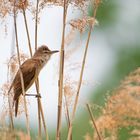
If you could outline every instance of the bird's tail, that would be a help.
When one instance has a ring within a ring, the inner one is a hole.
[[[15,117],[17,117],[18,109],[19,99],[15,100]]]

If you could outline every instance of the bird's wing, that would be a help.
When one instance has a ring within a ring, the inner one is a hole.
[[[18,98],[15,102],[15,117],[17,117],[18,110],[18,106],[19,100]]]
[[[24,86],[26,92],[27,91],[33,83],[36,77],[37,71],[36,67],[36,63],[34,62],[30,59],[29,59],[23,63],[20,68],[21,68],[22,73],[24,82]],[[22,88],[21,84],[20,71],[18,71],[13,82],[15,83],[13,83],[14,95],[14,100],[18,99],[19,97],[22,93]]]

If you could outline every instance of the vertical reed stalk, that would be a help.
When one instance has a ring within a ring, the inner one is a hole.
[[[50,140],[49,139],[47,128],[45,122],[44,113],[42,107],[42,105],[39,97],[39,102],[40,110],[42,118],[42,122],[43,122],[44,129],[46,140]]]
[[[80,74],[79,81],[78,85],[77,90],[76,96],[73,109],[72,111],[72,115],[70,123],[70,127],[69,128],[67,140],[70,140],[70,136],[72,133],[72,124],[74,119],[77,106],[80,92],[82,82],[84,69],[85,65],[85,62],[87,54],[88,46],[90,38],[92,27],[91,25],[88,35],[88,37],[85,50],[83,60]]]
[[[22,8],[24,19],[26,30],[28,40],[28,44],[31,57],[32,57],[32,51],[30,37],[28,27],[26,16],[25,10],[24,7]]]
[[[70,115],[68,105],[67,97],[66,97],[64,93],[65,104],[66,108],[65,106],[66,110],[66,117],[68,125],[68,130],[70,127]],[[71,133],[70,140],[72,140],[72,135]]]
[[[9,110],[10,124],[11,129],[14,130],[14,126],[13,115],[11,101],[12,103],[12,97],[10,96],[10,92],[8,92],[8,98]],[[14,23],[13,25],[12,38],[12,43],[11,56],[13,55],[14,48],[15,46],[15,42],[14,44],[15,40],[15,35],[14,31],[15,33],[14,27]],[[9,84],[9,73],[10,75],[10,81],[11,81],[13,77],[11,77],[11,67],[12,66],[8,65],[8,70],[7,77],[7,81]]]
[[[38,10],[39,0],[37,0],[36,3],[36,9],[35,24],[35,52],[37,50],[37,46],[38,34]],[[40,110],[42,110],[39,108],[42,108],[41,102],[39,98],[37,98],[38,108],[38,117],[39,123],[38,121],[39,125],[39,129],[38,136],[39,134],[39,139],[41,139],[41,116]],[[36,85],[37,94],[39,95],[39,82],[38,77],[35,83]],[[45,126],[46,126],[44,123],[44,130],[47,138],[48,136],[47,137],[48,133],[46,135],[46,131]],[[43,116],[42,116],[43,119],[45,117]]]
[[[64,0],[63,15],[63,24],[62,39],[60,53],[60,59],[59,74],[59,82],[58,80],[59,85],[59,89],[58,102],[58,108],[57,123],[57,130],[56,139],[59,140],[60,140],[61,128],[62,112],[62,106],[63,90],[63,85],[64,69],[64,60],[65,48],[64,50],[65,45],[64,43],[65,35],[66,19],[68,4],[66,0]]]
[[[8,100],[9,110],[10,124],[10,130],[14,130],[14,127],[13,116],[11,104],[11,99],[8,91]]]
[[[90,116],[91,118],[91,122],[92,120],[93,126],[94,126],[98,136],[99,140],[103,140],[101,136],[101,134],[100,134],[95,121],[93,114],[91,110],[91,108],[89,104],[87,103],[86,105]]]
[[[35,23],[35,50],[37,50],[37,46],[38,32],[38,10],[39,0],[37,0],[36,5],[36,10]]]
[[[40,102],[41,102],[39,98],[37,98],[38,110],[38,136],[40,140],[41,138],[41,117],[40,110],[42,109],[39,109],[43,106],[40,107]],[[38,96],[39,94],[39,83],[37,79],[35,82],[35,83],[37,94]],[[44,117],[44,116],[43,115],[43,117]],[[45,132],[45,129],[44,130]]]
[[[41,99],[39,98],[37,98],[38,106],[38,112],[39,126],[39,138],[41,138],[41,117],[42,115],[42,120],[45,134],[46,138],[46,140],[50,140],[49,139],[47,128],[45,122],[44,114],[42,106]],[[37,46],[38,34],[38,10],[39,0],[37,0],[36,5],[36,10],[35,25],[35,50],[37,50]],[[37,77],[36,83],[35,81],[37,93],[39,96],[39,80]]]
[[[38,121],[39,125],[39,131],[38,129],[39,133],[38,131],[39,139],[41,139],[41,116],[42,118],[44,129],[45,135],[47,140],[48,140],[48,133],[46,127],[44,116],[43,110],[41,102],[41,100],[38,96],[37,100],[38,106],[38,119],[39,123]],[[32,58],[32,51],[30,37],[28,29],[28,26],[26,16],[25,10],[23,7],[23,13],[25,24],[26,30],[28,41],[29,47],[30,55]],[[35,83],[37,94],[38,95],[40,95],[39,90],[39,81],[37,77],[37,81],[36,79]],[[37,49],[37,28],[36,30],[37,26],[37,23],[35,23],[35,31],[36,29],[35,36],[35,43],[36,41],[35,45],[36,43],[35,49]],[[37,2],[37,9],[38,9],[38,6],[39,0]],[[37,17],[38,19],[38,14],[36,14],[37,15],[36,19]],[[37,10],[35,11],[38,13],[38,10]]]
[[[82,83],[83,75],[85,66],[86,56],[87,58],[87,53],[89,45],[89,43],[91,35],[92,30],[95,23],[95,21],[91,24],[90,23],[90,28],[88,34],[88,36],[86,44],[83,58],[82,62],[82,66],[81,68],[79,80],[77,90],[76,96],[72,112],[72,118],[71,116],[70,126],[69,128],[67,140],[71,140],[70,139],[72,132],[72,126],[76,111],[79,97],[81,87]],[[99,0],[96,0],[95,0],[94,4],[95,2],[94,10],[93,15],[94,21],[95,19],[95,18],[97,10],[99,4]],[[96,4],[97,1],[98,1],[98,4]]]
[[[66,114],[68,126],[69,128],[70,122],[70,118],[68,105],[67,98],[64,93],[65,106],[66,110]]]
[[[9,124],[9,130],[14,130],[14,126],[13,115],[11,103],[11,99],[10,92],[8,92],[8,99],[9,113],[9,119],[10,117],[9,122],[10,126]],[[9,83],[8,77],[10,69],[9,64],[8,66],[8,70],[7,79],[7,83]]]
[[[18,41],[18,34],[17,30],[16,15],[15,2],[14,3],[14,12],[13,10],[14,14],[14,24],[15,30],[16,44],[18,58],[19,68],[21,81],[22,89],[23,96],[24,100],[24,105],[25,111],[26,121],[27,133],[30,137],[30,133],[29,118],[28,113],[26,100],[25,95],[24,83],[23,76],[22,72],[20,68],[21,64],[20,59],[20,55]]]

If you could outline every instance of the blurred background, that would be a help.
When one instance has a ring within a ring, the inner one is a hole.
[[[106,63],[103,68],[102,71],[106,71],[104,77],[102,78],[100,82],[101,84],[97,86],[96,87],[93,91],[91,89],[91,92],[89,100],[93,103],[95,103],[99,105],[104,106],[105,102],[105,98],[109,94],[111,94],[111,91],[117,87],[124,78],[126,76],[132,71],[136,69],[136,68],[140,66],[140,36],[139,29],[140,15],[140,11],[139,7],[140,5],[140,1],[136,0],[132,1],[133,0],[125,0],[123,1],[119,0],[115,1],[111,0],[105,0],[107,1],[102,1],[102,3],[99,8],[97,12],[97,17],[96,17],[99,23],[99,26],[98,26],[94,29],[92,37],[93,41],[93,47],[95,48],[100,46],[100,55],[99,53],[100,60],[95,60],[97,61],[97,65],[100,65],[105,59],[103,54],[108,52],[102,50],[105,46],[105,50],[110,50],[108,51],[112,54],[111,55],[110,59]],[[86,110],[85,110],[81,116],[79,120],[79,117],[76,122],[74,123],[79,124],[74,127],[74,134],[76,139],[80,138],[81,140],[84,133],[85,135],[87,131],[92,132],[92,128],[90,126],[88,122],[88,116]],[[122,132],[124,133],[120,133],[120,139],[118,140],[125,140],[129,139],[129,136],[127,132]],[[93,10],[89,7],[89,14],[91,15]],[[108,69],[109,63],[112,66]],[[98,116],[98,112],[94,116]],[[93,54],[92,59],[94,59],[94,55]],[[94,74],[93,78],[93,80],[95,76]],[[98,44],[99,46],[95,45]]]
[[[93,130],[90,124],[89,119],[89,115],[85,106],[85,102],[89,102],[100,106],[104,106],[107,96],[119,85],[121,80],[131,72],[140,66],[140,33],[139,29],[140,19],[140,0],[119,0],[115,1],[111,0],[103,0],[98,9],[96,19],[97,17],[98,25],[94,29],[91,37],[90,44],[88,52],[88,57],[86,61],[86,68],[84,74],[84,81],[90,81],[88,85],[83,85],[80,95],[79,104],[74,122],[73,133],[73,139],[83,139],[87,132],[92,135]],[[54,56],[50,63],[48,64],[46,69],[44,69],[40,77],[42,83],[42,93],[48,91],[53,94],[47,94],[43,95],[44,110],[46,110],[45,115],[46,113],[50,137],[50,139],[54,139],[55,137],[57,114],[57,92],[57,87],[58,73],[58,64],[59,56]],[[62,8],[53,8],[46,8],[45,13],[42,12],[41,18],[39,26],[39,36],[38,45],[47,44],[52,49],[59,49],[61,44],[62,20]],[[12,39],[13,35],[13,23],[10,18],[6,20],[8,27],[8,35],[4,36],[4,29],[5,31],[3,24],[0,28],[0,40],[1,44],[0,51],[0,72],[3,73],[1,77],[0,86],[6,81],[6,74],[7,68],[4,63],[9,58],[10,54],[10,47],[13,41]],[[18,15],[19,34],[20,38],[21,38],[19,42],[22,50],[26,53],[29,51],[23,46],[27,45],[27,40],[23,41],[27,35],[23,36],[25,33],[24,28],[21,23],[22,18]],[[85,42],[87,38],[88,29],[80,38],[76,37],[76,42],[82,41],[81,43],[83,47],[80,50],[79,54],[74,57],[72,61],[76,58],[79,64],[83,55],[83,51]],[[68,16],[68,21],[73,18],[77,18],[81,16],[77,9],[77,12],[70,9]],[[32,135],[36,134],[37,129],[37,125],[35,124],[36,116],[32,114],[31,124],[32,130]],[[65,140],[67,135],[67,126],[64,119],[63,131],[62,140]],[[120,135],[120,140],[128,140],[127,132]],[[24,122],[21,118],[16,119],[17,127],[21,128],[20,122]],[[31,99],[30,106],[30,111],[34,110],[34,99]],[[92,15],[93,9],[89,4],[88,12],[89,16]],[[29,24],[29,29],[32,30],[32,18],[28,18]],[[96,116],[100,115],[99,114],[98,110],[95,115]],[[69,66],[69,62],[66,62],[66,66]],[[80,77],[76,74],[72,77]],[[30,31],[33,37],[34,32]],[[47,77],[43,81],[42,77]],[[50,13],[47,17],[46,13]],[[43,85],[44,81],[47,85]],[[34,91],[34,88],[30,90]],[[31,41],[33,39],[31,36]],[[45,29],[44,27],[48,27]],[[32,44],[34,44],[33,40]],[[37,112],[33,112],[34,114]],[[1,105],[2,108],[2,102]]]

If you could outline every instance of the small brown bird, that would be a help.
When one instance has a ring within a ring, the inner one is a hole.
[[[50,58],[52,54],[59,52],[60,51],[54,50],[56,51],[51,51],[47,46],[43,45],[42,46],[38,48],[38,49],[32,57],[32,58],[26,60],[20,67],[23,77],[24,85],[25,92],[30,88],[37,78],[42,68],[43,68]],[[9,93],[13,87],[14,94],[13,101],[13,106],[15,103],[15,116],[17,116],[18,108],[19,98],[22,93],[22,88],[21,81],[20,73],[19,69],[14,79],[8,92]]]

